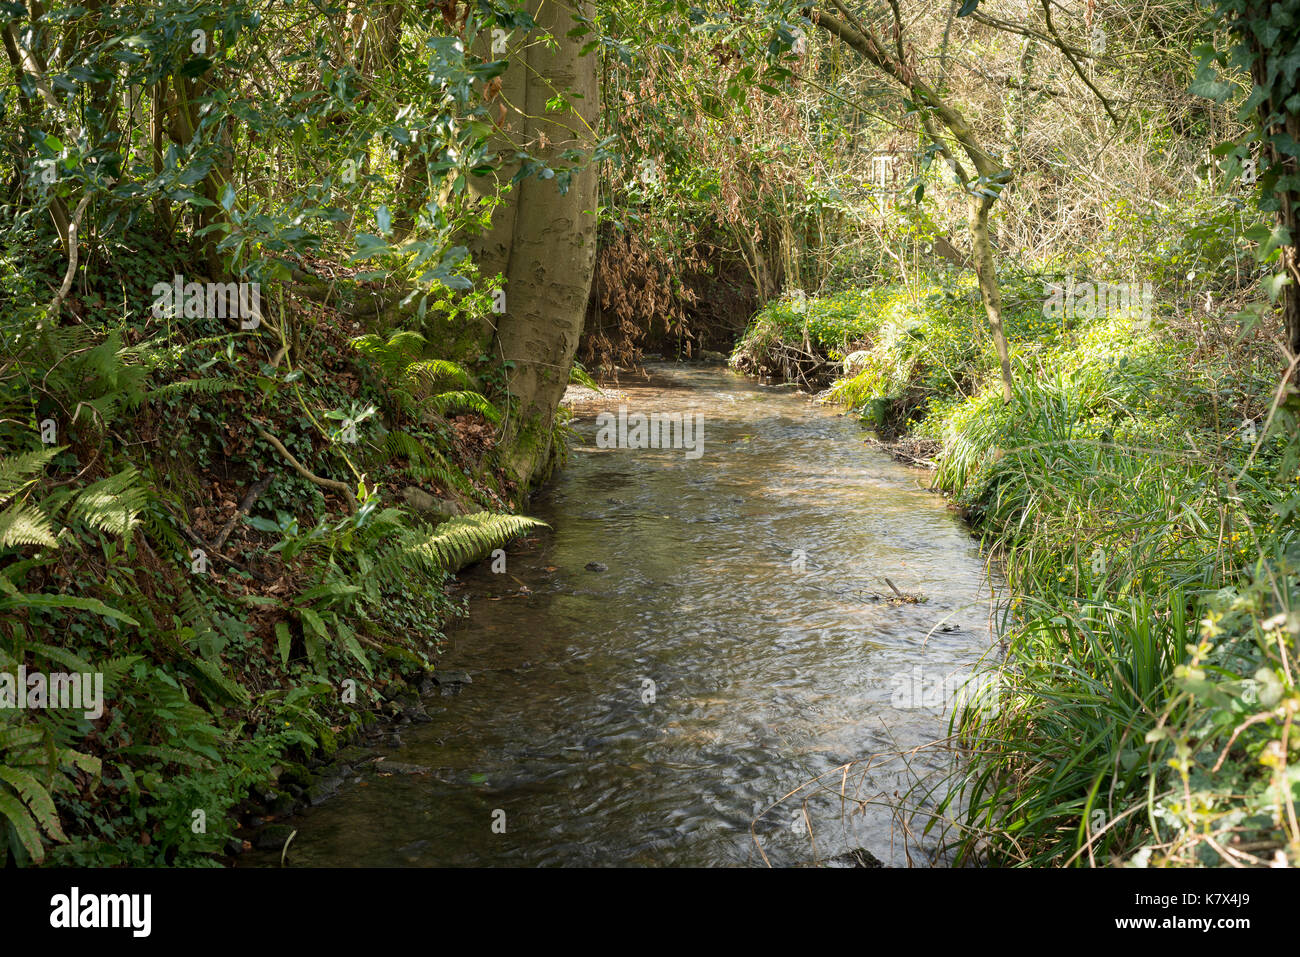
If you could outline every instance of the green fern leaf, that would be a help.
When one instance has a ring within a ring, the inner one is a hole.
[[[35,476],[43,470],[51,459],[65,448],[65,446],[50,447],[0,459],[0,504],[6,502],[34,480]]]
[[[36,594],[21,594],[0,600],[0,611],[16,607],[47,607],[70,608],[89,611],[111,619],[118,620],[135,627],[140,627],[140,623],[130,616],[107,605],[98,599],[76,596]]]
[[[130,534],[147,502],[148,492],[138,481],[139,473],[131,466],[121,472],[88,486],[74,500],[70,510],[71,515],[84,521],[89,525],[107,532],[125,537]]]
[[[425,399],[425,404],[442,415],[453,409],[467,409],[477,412],[495,424],[500,422],[501,414],[484,396],[477,392],[469,390],[461,390],[442,393]]]
[[[12,793],[0,787],[0,819],[7,821],[30,858],[36,864],[44,863],[45,855],[43,844],[34,819]]]
[[[46,787],[28,772],[12,767],[0,763],[0,779],[9,784],[22,798],[35,820],[50,837],[61,842],[66,842],[67,838],[62,829],[52,797]]]
[[[0,549],[19,546],[43,545],[49,547],[57,547],[56,535],[47,516],[34,506],[19,502],[10,506],[0,513]]]
[[[396,545],[384,552],[375,563],[374,574],[382,580],[387,580],[400,574],[413,572],[430,574],[453,571],[465,564],[483,556],[522,533],[536,528],[549,526],[537,519],[507,514],[483,512],[453,518],[440,524],[431,532],[412,531],[403,536]]]

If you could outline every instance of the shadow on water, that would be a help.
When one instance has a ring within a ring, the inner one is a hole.
[[[622,384],[629,412],[702,412],[704,455],[691,461],[681,449],[597,449],[595,408],[575,419],[578,442],[557,482],[534,501],[533,512],[554,528],[509,554],[507,574],[493,574],[486,563],[463,574],[471,616],[452,631],[440,667],[468,672],[473,681],[460,693],[426,701],[431,723],[410,726],[387,760],[421,767],[421,774],[355,773],[336,797],[294,819],[293,864],[318,866],[549,865],[725,865],[805,863],[815,856],[800,799],[805,798],[818,858],[865,846],[888,864],[907,863],[889,808],[840,803],[841,765],[944,738],[947,719],[932,698],[901,690],[967,673],[989,646],[988,583],[976,542],[916,473],[865,447],[856,421],[806,399],[721,370],[661,366],[643,384]],[[863,798],[906,791],[912,780],[900,760],[854,773],[849,792]],[[951,758],[939,752],[909,756],[912,771],[941,770]],[[887,576],[901,591],[926,596],[920,604],[888,602]],[[807,790],[769,811],[773,803],[821,774],[829,791]],[[275,864],[279,854],[249,853],[247,864]]]

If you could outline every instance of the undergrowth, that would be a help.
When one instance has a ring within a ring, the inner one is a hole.
[[[919,788],[913,798],[938,810],[931,820],[956,861],[1019,865],[1234,865],[1300,861],[1300,744],[1292,724],[1300,704],[1296,656],[1300,627],[1300,448],[1296,396],[1279,390],[1276,359],[1247,341],[1212,350],[1160,309],[1155,316],[1108,315],[1065,322],[1044,317],[1043,278],[1025,274],[1005,280],[1006,318],[1016,384],[1012,401],[1004,404],[974,287],[944,282],[843,293],[823,300],[773,302],[759,313],[733,355],[733,365],[753,370],[781,343],[811,346],[839,368],[826,397],[853,410],[882,434],[942,442],[933,482],[974,525],[1007,582],[997,609],[1002,641],[986,658],[997,692],[955,712],[951,730],[964,755],[949,779]]]
[[[508,513],[516,490],[497,461],[496,438],[503,390],[486,357],[449,357],[414,330],[378,329],[355,337],[335,313],[269,299],[261,328],[238,333],[219,320],[153,317],[138,292],[161,263],[178,271],[184,253],[144,237],[145,254],[105,265],[68,299],[80,320],[59,322],[43,305],[11,306],[0,349],[0,705],[0,862],[109,865],[211,864],[227,851],[244,795],[353,735],[418,677],[434,669],[446,622],[460,611],[444,587],[448,574],[541,523]],[[17,681],[21,674],[52,682],[59,673],[103,681],[99,707],[57,708]],[[32,261],[0,257],[0,299],[38,303],[37,290],[52,284]],[[402,495],[414,490],[455,515],[415,510]]]

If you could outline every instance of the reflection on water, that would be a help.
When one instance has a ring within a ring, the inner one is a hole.
[[[629,412],[703,412],[704,452],[698,460],[672,449],[597,448],[595,408],[574,421],[580,440],[556,485],[535,499],[533,511],[555,529],[510,552],[507,574],[493,574],[485,564],[465,574],[471,617],[452,632],[441,666],[473,676],[463,693],[427,701],[431,723],[407,727],[388,760],[427,767],[427,774],[359,775],[335,798],[297,818],[292,860],[297,865],[725,865],[755,863],[798,864],[864,846],[890,864],[908,862],[888,806],[839,802],[836,793],[885,798],[910,786],[903,762],[882,757],[945,736],[946,717],[907,688],[969,670],[989,645],[988,588],[977,546],[939,498],[921,489],[917,474],[864,446],[856,422],[784,390],[766,387],[728,372],[653,366],[650,383],[621,383]],[[945,766],[942,754],[909,755],[913,772]],[[924,604],[890,603],[886,577],[903,592],[924,595]],[[808,788],[771,811],[774,802],[822,774],[825,789]],[[877,756],[878,766],[856,765],[846,784],[838,767]],[[279,854],[249,855],[248,863],[276,863]],[[494,811],[504,811],[504,833],[493,832]]]

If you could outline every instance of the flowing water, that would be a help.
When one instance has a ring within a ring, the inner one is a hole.
[[[795,865],[864,847],[889,864],[907,864],[902,833],[888,805],[923,772],[947,767],[952,753],[895,754],[946,735],[943,700],[990,646],[988,581],[976,543],[939,497],[923,489],[924,477],[865,445],[856,421],[782,388],[765,386],[724,370],[652,365],[650,381],[621,384],[629,412],[702,412],[704,453],[693,460],[681,449],[597,449],[596,407],[580,412],[569,464],[531,510],[553,527],[510,551],[506,573],[494,574],[486,562],[463,575],[471,614],[451,632],[440,666],[472,676],[461,692],[424,702],[432,721],[403,728],[401,746],[382,752],[388,761],[423,766],[427,774],[355,772],[336,797],[296,817],[291,863],[317,866],[552,865]],[[247,863],[275,864],[279,854],[247,854]],[[895,601],[885,578],[920,603]]]

